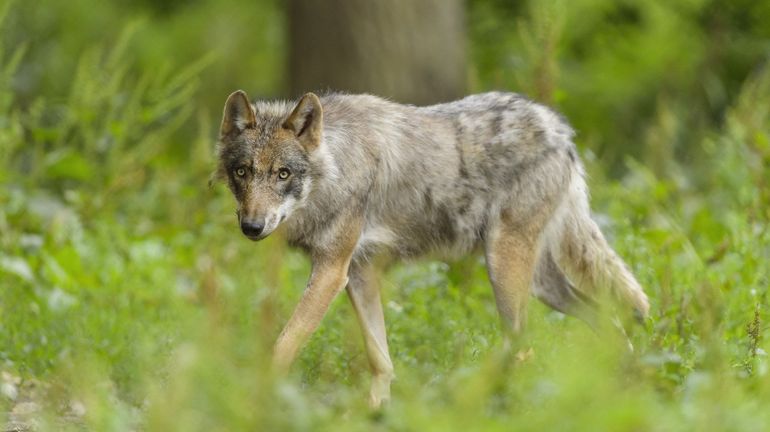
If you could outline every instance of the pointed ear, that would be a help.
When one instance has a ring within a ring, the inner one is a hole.
[[[323,125],[323,112],[320,100],[314,93],[306,93],[300,100],[292,112],[283,124],[283,128],[292,132],[302,143],[308,149],[312,149],[318,146],[321,138]]]
[[[241,90],[237,90],[230,95],[227,100],[225,105],[220,132],[220,136],[226,136],[231,134],[240,132],[248,128],[256,127],[256,116],[254,110],[249,101],[246,93]]]

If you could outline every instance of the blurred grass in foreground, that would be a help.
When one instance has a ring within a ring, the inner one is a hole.
[[[471,265],[461,284],[445,263],[422,263],[399,266],[384,276],[384,302],[396,372],[393,403],[380,415],[365,408],[367,364],[351,307],[340,297],[287,380],[277,381],[266,372],[270,346],[300,294],[309,270],[306,260],[273,237],[255,246],[236,231],[232,200],[223,187],[204,188],[212,166],[211,143],[219,107],[196,101],[197,90],[215,60],[201,59],[181,68],[147,69],[128,47],[147,28],[127,26],[116,44],[97,45],[77,56],[77,73],[59,84],[63,90],[20,101],[11,83],[30,54],[28,45],[0,44],[0,366],[1,371],[0,416],[34,422],[43,430],[487,430],[767,430],[770,426],[767,344],[770,271],[770,70],[763,68],[750,76],[723,118],[698,133],[699,171],[709,174],[695,182],[686,172],[660,179],[646,164],[627,158],[627,174],[619,181],[605,179],[605,167],[585,151],[597,215],[618,251],[631,265],[653,301],[651,320],[633,333],[634,355],[590,332],[581,322],[551,312],[533,300],[528,331],[522,343],[532,354],[521,362],[502,352],[493,298],[481,264]],[[680,117],[662,108],[660,124],[649,133],[662,135]],[[177,129],[191,125],[186,142],[176,142]]]

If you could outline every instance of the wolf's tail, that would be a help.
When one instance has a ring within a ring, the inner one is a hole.
[[[558,210],[547,232],[547,247],[556,263],[561,268],[578,291],[590,297],[594,297],[609,294],[630,305],[643,317],[647,317],[649,310],[649,301],[643,290],[624,262],[609,245],[595,222],[591,219],[586,186],[582,176],[578,174],[573,177],[566,199]]]

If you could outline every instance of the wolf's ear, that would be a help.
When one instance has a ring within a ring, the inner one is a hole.
[[[230,95],[227,100],[225,105],[220,132],[220,136],[226,136],[230,134],[240,132],[248,128],[256,127],[256,116],[254,110],[251,105],[245,92],[241,90],[237,90]]]
[[[320,100],[314,93],[306,93],[300,100],[290,115],[283,123],[283,127],[293,133],[307,149],[311,150],[318,146],[321,138],[323,123],[323,112]]]

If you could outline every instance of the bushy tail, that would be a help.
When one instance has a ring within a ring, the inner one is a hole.
[[[586,188],[582,176],[575,176],[569,190],[567,199],[560,208],[548,235],[548,246],[556,262],[579,291],[591,297],[601,296],[607,293],[632,306],[642,318],[649,314],[649,304],[647,296],[624,262],[609,245],[597,225],[590,217]]]

